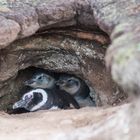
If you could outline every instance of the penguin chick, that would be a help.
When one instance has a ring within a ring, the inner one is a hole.
[[[89,88],[85,83],[85,82],[80,79],[73,76],[64,74],[65,75],[60,76],[59,80],[55,83],[59,86],[60,89],[65,91],[76,97],[79,97],[84,99],[89,96],[90,91]]]
[[[29,80],[24,82],[26,83],[23,83],[27,86],[34,88],[39,88],[48,89],[52,89],[55,85],[55,79],[51,76],[45,73],[38,73],[40,74],[36,74]]]
[[[78,78],[73,76],[64,74],[65,75],[61,75],[59,79],[56,83],[59,87],[60,89],[65,91],[72,95],[78,103],[81,106],[79,107],[90,106],[96,106],[96,104],[94,100],[90,97],[89,92],[90,94],[90,90],[89,88],[86,84],[85,82]]]
[[[56,83],[55,79],[51,76],[45,73],[40,73],[36,74],[29,80],[24,83],[26,84],[24,85],[29,86],[33,88],[39,88],[46,89],[50,91],[52,93],[57,97],[58,96],[62,96],[60,97],[64,99],[62,100],[66,103],[64,104],[68,104],[70,103],[76,108],[80,108],[80,107],[76,100],[68,93],[66,93],[66,91],[59,89],[59,87],[54,83]]]
[[[21,100],[17,101],[19,102],[14,103],[13,107],[14,111],[16,109],[23,108],[28,111],[31,112],[33,112],[39,110],[43,110],[48,109],[46,110],[55,109],[66,109],[70,107],[70,103],[72,103],[74,107],[78,109],[80,108],[78,104],[73,98],[73,97],[66,93],[62,97],[60,94],[56,94],[56,92],[52,92],[52,91],[39,88],[38,89],[34,89],[26,93],[22,96]],[[67,96],[70,98],[69,102],[66,100],[68,99],[64,97]]]

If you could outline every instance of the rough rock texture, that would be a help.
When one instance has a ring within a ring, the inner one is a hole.
[[[76,1],[72,0],[67,1],[63,0],[58,1],[56,0],[36,0],[38,1],[30,0],[23,1],[17,0],[2,0],[0,4],[0,12],[1,18],[0,25],[2,25],[2,29],[0,33],[0,48],[4,48],[11,42],[17,39],[29,36],[33,34],[38,30],[45,30],[49,28],[56,27],[79,26],[90,29],[94,29],[98,26],[103,30],[108,33],[111,37],[112,42],[107,52],[106,59],[107,66],[111,68],[112,78],[125,89],[133,92],[139,89],[139,64],[137,64],[139,61],[139,30],[140,12],[139,8],[140,2],[139,0],[125,0],[121,1],[111,0],[108,1],[104,0],[80,0]],[[5,22],[9,24],[9,26],[3,23]],[[12,35],[12,37],[8,37]]]
[[[1,106],[0,104],[1,110],[5,108],[10,104],[17,100],[17,97],[14,98],[13,94],[17,96],[20,92],[22,85],[23,87],[23,82],[29,78],[29,75],[33,74],[34,70],[30,70],[31,65],[32,66],[52,71],[59,72],[66,72],[70,74],[74,74],[80,77],[85,80],[90,87],[94,88],[96,94],[90,92],[94,99],[95,98],[100,97],[101,102],[97,101],[97,105],[104,105],[109,105],[118,104],[126,96],[117,90],[118,89],[111,79],[109,73],[106,72],[104,62],[103,62],[105,50],[101,45],[96,42],[92,42],[75,39],[68,38],[60,36],[53,36],[49,37],[49,36],[44,37],[40,36],[41,37],[36,37],[32,37],[24,39],[17,41],[9,46],[10,49],[5,50],[1,50],[1,54],[0,59],[1,57],[0,81],[0,96]],[[22,74],[18,74],[19,70],[23,70]]]
[[[85,108],[78,110],[74,110],[48,111],[41,111],[33,113],[29,113],[20,115],[8,115],[4,113],[0,113],[0,122],[1,126],[0,131],[0,138],[3,140],[19,140],[17,139],[26,140],[33,140],[31,139],[40,140],[44,139],[47,140],[94,140],[122,140],[120,139],[127,140],[139,140],[139,127],[140,123],[139,119],[140,115],[139,108],[139,101],[136,103],[123,105],[119,107],[110,108],[106,109],[92,108]]]
[[[80,139],[79,136],[75,137],[75,133],[74,132],[71,136],[71,132],[76,131],[80,131],[80,129],[83,129],[81,137],[84,139],[83,135],[87,130],[88,132],[88,128],[92,128],[94,124],[102,123],[101,122],[101,121],[105,121],[110,118],[117,113],[115,111],[119,111],[120,107],[116,108],[112,108],[111,110],[107,109],[107,110],[91,108],[85,108],[78,110],[72,109],[74,110],[68,110],[48,111],[41,111],[33,113],[30,113],[18,115],[8,115],[4,113],[0,113],[0,121],[1,125],[0,132],[0,138],[3,140],[16,140],[20,139],[29,140],[36,139],[34,140],[39,140],[43,139],[47,140],[52,139],[59,139],[63,140],[71,139]],[[64,133],[66,136],[69,132],[70,134],[68,137],[63,138]],[[71,138],[72,135],[74,136],[73,138]],[[80,135],[80,133],[77,134]]]
[[[19,70],[22,70],[30,66],[34,66],[56,71],[63,72],[73,73],[85,79],[91,88],[95,87],[97,94],[101,95],[103,103],[107,103],[109,101],[113,101],[109,97],[113,98],[114,89],[113,88],[113,84],[105,70],[103,61],[104,55],[104,48],[100,49],[96,43],[95,47],[92,43],[87,45],[85,42],[79,42],[61,37],[48,37],[46,43],[45,38],[39,37],[31,37],[28,39],[23,39],[37,33],[35,32],[41,33],[49,29],[72,26],[86,29],[92,31],[99,31],[99,28],[106,32],[111,38],[111,43],[106,54],[106,64],[111,73],[113,79],[128,93],[139,94],[140,88],[140,65],[139,61],[140,57],[139,53],[140,47],[140,0],[123,0],[119,1],[113,0],[58,0],[24,0],[1,0],[0,3],[0,71],[0,94],[1,106],[6,103],[5,96],[11,99],[13,91],[11,89],[16,89],[16,86],[19,81],[17,74]],[[131,105],[124,105],[120,107],[107,109],[103,111],[99,109],[79,110],[68,113],[69,111],[48,113],[43,112],[44,117],[39,113],[28,115],[15,116],[1,115],[2,126],[0,131],[2,139],[7,139],[18,138],[17,131],[24,139],[41,139],[46,138],[46,131],[50,134],[48,139],[62,139],[75,140],[80,139],[109,140],[118,140],[122,139],[127,140],[139,140],[139,103],[135,103]],[[55,125],[62,121],[62,126],[61,130]],[[44,126],[44,121],[47,123],[51,122],[49,127]],[[54,132],[54,129],[57,131],[55,137],[49,133]],[[60,115],[60,120],[53,117],[54,113],[56,117]],[[32,123],[39,121],[41,121],[35,126]],[[72,121],[74,121],[74,127],[70,126]],[[26,117],[24,125],[20,125]],[[47,119],[51,117],[54,123]],[[64,119],[64,116],[72,119]],[[13,43],[12,42],[19,39],[22,39]],[[39,127],[42,122],[43,126]],[[25,134],[30,131],[29,135]],[[99,110],[99,116],[95,116],[97,115]],[[37,118],[39,114],[41,118]],[[79,121],[81,125],[77,125]],[[32,124],[33,127],[28,127]],[[18,121],[17,125],[14,123]],[[117,94],[118,90],[114,93]],[[32,122],[29,121],[33,118]]]
[[[1,49],[7,46],[8,45],[17,38],[19,31],[20,33],[20,28],[19,24],[18,24],[14,21],[9,19],[3,18],[5,17],[0,16],[0,22],[1,20],[0,25],[0,32],[1,36],[0,37],[0,49]]]
[[[93,117],[94,119],[91,120],[90,123],[83,127],[74,129],[70,132],[58,132],[58,134],[54,136],[53,133],[51,139],[56,140],[63,140],[61,139],[68,140],[77,140],[75,139],[84,140],[122,140],[120,139],[127,140],[133,140],[131,139],[137,140],[140,138],[139,136],[139,132],[138,130],[140,122],[139,119],[140,114],[139,109],[139,100],[137,103],[124,105],[120,107],[117,108],[107,109],[102,112],[102,110],[98,111],[102,114],[95,113],[97,116],[97,114],[100,116],[98,117]],[[94,121],[95,118],[95,122]]]
[[[98,28],[96,24],[93,16],[93,12],[89,1],[85,0],[80,0],[76,1],[72,0],[66,1],[62,0],[58,1],[54,0],[49,1],[47,0],[36,0],[38,1],[30,0],[24,0],[26,1],[18,0],[2,0],[0,4],[0,14],[1,16],[11,20],[11,22],[16,22],[20,27],[20,33],[16,31],[17,29],[15,28],[15,33],[17,34],[17,38],[15,38],[15,40],[21,38],[29,36],[33,34],[37,31],[40,30],[44,30],[52,28],[64,27],[73,26],[78,26],[83,27],[89,29],[96,29]],[[4,31],[8,30],[8,26],[5,24],[6,25],[2,27]],[[7,43],[6,39],[4,45],[3,43],[3,47],[6,47]],[[13,39],[11,38],[10,42],[13,42]],[[1,33],[0,36],[1,36],[5,37]],[[19,31],[19,27],[17,27],[18,28]]]

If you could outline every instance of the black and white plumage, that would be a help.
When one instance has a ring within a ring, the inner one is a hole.
[[[59,109],[60,108],[61,108],[65,109],[70,107],[70,103],[71,104],[77,109],[81,108],[80,107],[76,100],[71,95],[65,91],[64,90],[60,90],[58,86],[54,83],[56,82],[55,78],[50,75],[49,75],[45,73],[38,73],[34,75],[33,76],[33,77],[27,81],[26,80],[25,85],[34,88],[32,89],[36,89],[40,88],[46,90],[48,94],[51,99],[52,101],[53,99],[53,104],[58,105],[60,105]]]
[[[33,89],[30,91],[26,93],[22,96],[21,100],[20,100],[13,105],[13,109],[23,108],[28,111],[31,112],[39,110],[44,110],[61,109],[66,109],[70,107],[70,103],[71,104],[76,108],[79,109],[79,107],[78,103],[74,100],[72,96],[67,93],[60,94],[56,94],[58,93],[52,91],[52,90],[43,89],[39,88],[35,89]]]

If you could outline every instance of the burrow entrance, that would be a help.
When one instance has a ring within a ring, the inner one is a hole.
[[[89,89],[89,96],[91,100],[89,101],[89,99],[81,106],[81,108],[84,107],[88,106],[93,107],[91,106],[95,107],[99,105],[99,104],[97,105],[96,106],[96,102],[100,103],[101,106],[101,104],[100,97],[96,94],[94,89],[87,84],[86,81],[82,80],[80,75],[76,76],[77,75],[62,72],[60,73],[53,71],[49,71],[42,68],[35,67],[31,66],[23,70],[20,70],[15,78],[12,82],[12,88],[13,86],[11,93],[13,94],[8,94],[9,97],[5,96],[7,97],[2,96],[3,100],[2,101],[6,104],[3,104],[2,108],[4,108],[4,112],[5,111],[10,114],[17,114],[29,112],[23,109],[13,110],[12,107],[15,102],[21,99],[21,98],[25,93],[29,92],[32,88],[28,87],[30,86],[25,86],[24,82],[32,78],[35,74],[40,73],[45,73],[54,77],[55,77],[55,80],[57,80],[63,75],[65,75],[77,78],[83,81]],[[87,99],[86,97],[85,101]],[[89,102],[88,104],[88,100]]]
[[[93,104],[93,106],[88,104],[89,103],[83,104],[85,105],[81,107],[86,107],[88,106],[93,107],[118,105],[125,101],[125,100],[127,97],[127,96],[118,86],[113,83],[113,88],[109,88],[111,89],[110,94],[112,91],[112,95],[110,98],[110,95],[105,96],[104,91],[103,92],[100,88],[100,91],[96,90],[97,87],[92,87],[87,79],[83,79],[83,75],[77,75],[66,73],[62,73],[64,72],[59,73],[54,71],[50,71],[40,68],[31,66],[25,69],[19,71],[17,76],[14,79],[10,85],[11,86],[10,90],[10,94],[7,94],[7,96],[3,96],[1,99],[2,103],[1,104],[1,109],[10,114],[14,114],[27,113],[27,111],[23,109],[18,109],[20,110],[13,111],[12,106],[15,102],[19,100],[26,92],[30,90],[30,87],[24,85],[24,82],[32,77],[32,76],[38,72],[40,72],[47,73],[52,75],[57,79],[59,79],[60,76],[64,74],[72,76],[79,78],[85,82],[89,88],[90,92],[90,96],[92,100]],[[110,83],[110,77],[108,77],[104,83],[108,87]],[[100,76],[99,83],[96,84],[99,85],[100,85],[100,81],[101,82],[103,77],[101,77],[102,75],[100,74],[96,77]],[[98,92],[102,93],[101,96]],[[108,83],[105,82],[108,81]],[[108,100],[107,98],[108,96]]]
[[[13,103],[19,99],[28,89],[27,86],[24,90],[23,86],[23,82],[31,77],[35,72],[40,71],[47,71],[53,73],[57,77],[63,73],[67,74],[71,74],[81,79],[86,83],[90,90],[90,95],[94,100],[97,106],[106,106],[106,107],[110,106],[119,105],[126,101],[127,96],[112,80],[110,75],[107,71],[105,67],[104,59],[106,48],[105,46],[97,41],[90,41],[81,39],[77,39],[66,37],[59,35],[46,35],[41,36],[34,36],[14,42],[10,47],[12,49],[5,51],[2,54],[5,58],[7,64],[11,66],[9,71],[6,69],[0,70],[6,73],[10,73],[8,79],[4,83],[0,89],[1,96],[0,97],[0,110],[5,110],[3,111],[10,113]],[[103,34],[107,37],[105,33]]]

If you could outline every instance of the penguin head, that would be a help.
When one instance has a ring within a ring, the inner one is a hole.
[[[81,82],[80,84],[80,79],[77,78],[72,76],[66,75],[67,76],[63,75],[65,76],[60,76],[59,80],[56,82],[56,85],[58,85],[60,89],[65,91],[71,94],[72,95],[74,95],[80,88]]]
[[[27,86],[29,86],[33,88],[45,88],[43,89],[48,88],[46,89],[52,88],[55,84],[55,79],[51,76],[44,73],[38,73],[40,74],[36,74],[29,80],[24,82],[26,83],[23,83]]]
[[[26,110],[31,112],[34,111],[41,109],[41,107],[43,107],[47,101],[48,99],[48,95],[46,91],[42,89],[36,89],[32,90],[26,93],[22,96],[21,100],[20,100],[15,103],[14,102],[13,109],[18,109],[22,108]]]

